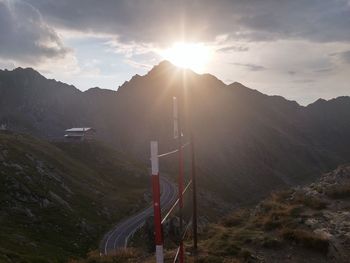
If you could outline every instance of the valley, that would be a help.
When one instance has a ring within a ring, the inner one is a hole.
[[[350,97],[340,97],[329,101],[319,100],[305,107],[278,96],[268,96],[239,83],[225,84],[214,76],[177,68],[165,60],[143,76],[137,75],[114,91],[95,88],[82,92],[72,86],[46,78],[34,70],[18,68],[12,71],[0,71],[0,121],[7,129],[0,134],[2,186],[2,217],[3,227],[1,249],[7,262],[15,262],[19,258],[27,261],[51,259],[58,262],[83,257],[90,251],[98,251],[99,240],[121,220],[135,214],[148,205],[150,190],[148,173],[149,141],[157,138],[162,153],[177,146],[172,136],[172,96],[178,96],[180,103],[180,116],[183,121],[183,139],[188,141],[188,106],[191,113],[191,122],[195,137],[198,175],[200,221],[203,228],[234,210],[253,206],[274,191],[308,184],[318,179],[320,175],[350,161]],[[94,141],[78,143],[64,142],[64,130],[71,127],[93,127],[96,131],[96,137]],[[162,172],[170,174],[170,180],[175,180],[177,168],[172,159],[162,162]],[[202,244],[203,249],[210,243],[209,237],[204,235]],[[184,90],[189,98],[185,104]],[[59,233],[70,233],[66,237]],[[262,231],[258,226],[254,231]],[[19,241],[23,246],[16,246]],[[223,255],[212,255],[219,258]]]

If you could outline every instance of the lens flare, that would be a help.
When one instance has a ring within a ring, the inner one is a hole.
[[[161,56],[175,65],[179,67],[191,69],[198,72],[203,71],[210,58],[210,49],[201,43],[190,43],[178,42],[171,47],[162,51]]]

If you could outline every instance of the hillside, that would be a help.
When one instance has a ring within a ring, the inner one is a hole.
[[[198,257],[196,262],[191,254],[192,248],[192,241],[190,236],[185,244],[186,250],[186,262],[215,263],[238,263],[242,262],[260,263],[287,262],[314,263],[331,262],[344,263],[349,262],[350,250],[349,220],[350,216],[349,208],[350,204],[350,165],[344,165],[331,172],[324,174],[317,180],[310,184],[272,193],[269,197],[248,208],[238,209],[233,213],[222,218],[219,222],[208,225],[200,230]],[[139,249],[132,248],[123,251],[119,251],[115,256],[101,257],[95,252],[90,253],[87,258],[71,262],[74,263],[101,262],[154,262],[154,254],[146,253]],[[168,244],[165,254],[165,262],[172,262],[176,250]]]
[[[323,175],[315,182],[309,185],[275,193],[251,209],[240,210],[222,220],[220,224],[214,224],[208,227],[201,237],[201,262],[316,262],[348,262],[350,254],[350,247],[349,224],[350,214],[348,210],[350,203],[350,166],[342,166],[332,172]]]
[[[77,144],[61,143],[54,145],[45,141],[26,135],[4,132],[0,132],[0,201],[1,205],[0,218],[0,262],[65,262],[70,257],[82,256],[91,249],[96,249],[103,234],[119,220],[144,206],[143,195],[148,185],[146,167],[99,143],[91,143]]]
[[[117,149],[147,161],[149,157],[149,141],[155,139],[159,140],[162,152],[171,149],[176,145],[172,137],[172,96],[178,96],[183,102],[184,89],[192,117],[192,122],[196,139],[199,179],[199,185],[230,202],[237,203],[255,201],[275,189],[312,181],[322,172],[332,170],[340,164],[350,161],[350,115],[350,98],[343,97],[328,101],[318,101],[311,105],[304,107],[278,96],[268,96],[237,83],[227,85],[210,74],[199,75],[189,70],[181,70],[166,61],[156,66],[144,76],[137,75],[122,85],[116,92],[94,88],[83,93],[72,86],[52,80],[48,80],[32,69],[20,69],[0,72],[0,123],[7,123],[10,129],[26,132],[44,138],[62,138],[64,129],[74,126],[91,126],[97,129],[99,138]],[[172,170],[174,166],[164,163],[163,169]],[[187,128],[184,120],[184,133],[186,141],[188,135]],[[186,120],[187,115],[182,111],[182,119]]]

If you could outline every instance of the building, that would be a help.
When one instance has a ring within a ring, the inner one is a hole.
[[[96,130],[90,127],[80,127],[78,128],[72,128],[65,130],[65,134],[64,136],[66,141],[90,141],[94,139],[96,132]]]

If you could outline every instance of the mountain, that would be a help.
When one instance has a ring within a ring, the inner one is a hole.
[[[71,86],[52,80],[48,80],[32,69],[19,69],[0,72],[0,122],[7,123],[11,129],[29,133],[44,138],[53,139],[62,138],[64,128],[75,126],[91,126],[97,129],[99,138],[118,149],[148,162],[149,154],[149,141],[153,139],[159,140],[161,153],[174,148],[176,144],[172,137],[172,97],[177,96],[182,104],[186,101],[191,113],[193,129],[196,140],[196,151],[198,162],[199,182],[202,189],[210,190],[231,203],[235,203],[257,200],[272,190],[311,181],[322,171],[328,171],[340,164],[350,161],[350,117],[350,98],[343,97],[328,101],[318,101],[306,107],[301,106],[280,96],[268,96],[238,83],[227,85],[210,74],[199,75],[189,70],[182,70],[165,61],[157,65],[144,76],[137,75],[122,85],[116,92],[95,88],[82,92]],[[181,117],[183,121],[184,140],[188,139],[187,111],[182,106]],[[176,170],[176,163],[163,160],[163,170]]]
[[[115,92],[97,89],[95,88],[83,93],[74,87],[54,80],[48,80],[37,72],[30,68],[24,69],[18,68],[12,71],[0,71],[0,123],[4,123],[14,130],[29,133],[44,138],[55,139],[62,138],[64,130],[68,127],[81,126],[87,127],[99,122],[102,126],[108,128],[108,124],[103,120],[113,105],[113,96]],[[103,128],[99,133],[103,135]]]
[[[146,205],[143,197],[148,185],[146,167],[126,156],[100,143],[59,143],[53,144],[27,135],[5,132],[0,132],[0,201],[1,205],[0,216],[0,262],[66,262],[69,257],[84,256],[89,250],[98,248],[99,242],[105,232],[119,220]]]

